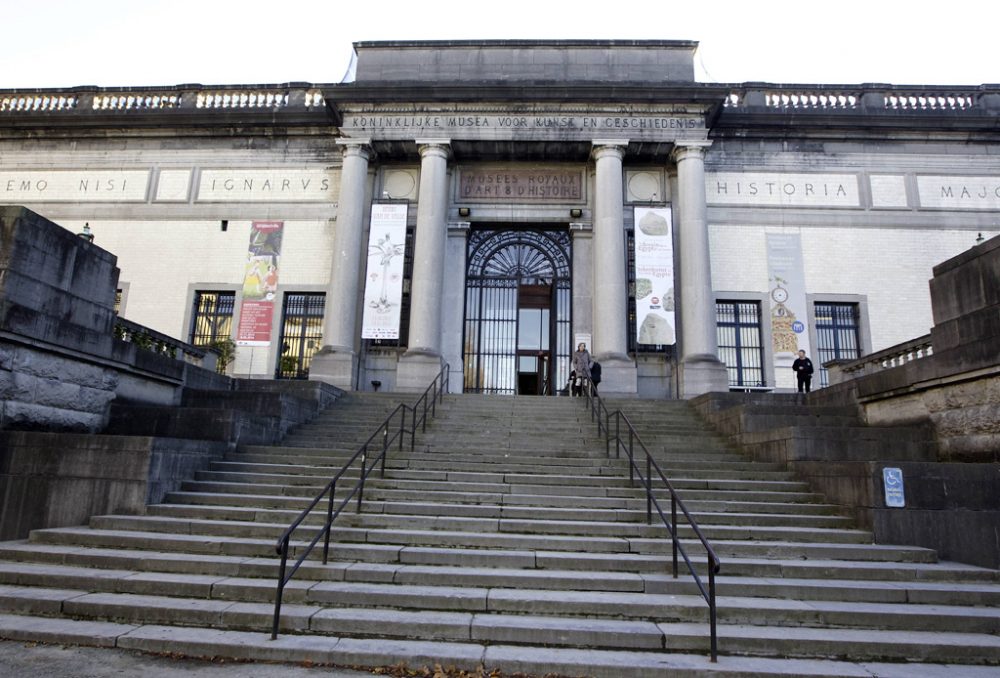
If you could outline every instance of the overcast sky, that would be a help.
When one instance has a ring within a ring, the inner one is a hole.
[[[999,2],[995,0],[865,0],[817,1],[659,0],[405,0],[0,0],[3,46],[0,52],[0,88],[37,88],[85,85],[255,84],[293,82],[338,83],[349,66],[353,41],[417,39],[675,39],[700,41],[695,78],[703,82],[864,83],[979,85],[1000,82]]]

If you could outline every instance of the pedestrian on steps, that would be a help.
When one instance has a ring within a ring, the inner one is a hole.
[[[792,368],[796,375],[797,379],[798,393],[809,393],[811,389],[811,381],[814,370],[811,360],[807,357],[804,350],[798,350],[798,357],[793,363]]]
[[[583,394],[583,388],[589,388],[591,377],[591,357],[588,351],[585,343],[581,342],[578,346],[577,351],[573,354],[571,367],[576,376],[573,386],[574,386],[573,394],[578,396]]]

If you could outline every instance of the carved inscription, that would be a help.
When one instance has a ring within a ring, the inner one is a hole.
[[[582,170],[577,169],[462,169],[459,177],[458,200],[466,202],[567,202],[576,203],[583,202],[585,198]]]
[[[706,197],[709,204],[823,207],[857,207],[860,203],[857,179],[856,175],[828,174],[737,173],[721,172],[706,174]]]
[[[917,182],[921,205],[925,207],[936,208],[978,209],[993,210],[1000,209],[1000,178],[992,177],[952,176],[917,176]]]
[[[123,171],[85,170],[75,171],[65,170],[48,171],[26,170],[0,172],[0,202],[8,203],[51,202],[145,202],[149,175],[149,170]]]
[[[335,201],[339,192],[339,170],[311,169],[213,169],[201,171],[197,201],[236,202]]]

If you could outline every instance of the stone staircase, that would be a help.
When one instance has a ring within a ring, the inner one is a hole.
[[[500,668],[504,674],[591,676],[843,676],[996,675],[1000,665],[1000,580],[996,571],[940,561],[927,549],[879,545],[777,465],[748,462],[708,430],[687,402],[619,401],[680,493],[724,563],[718,580],[720,662],[708,662],[708,609],[688,574],[672,579],[666,528],[645,524],[645,498],[628,481],[624,459],[609,459],[580,400],[564,398],[448,396],[414,450],[393,454],[384,479],[369,480],[362,514],[346,513],[334,526],[330,564],[308,560],[285,590],[279,639],[268,640],[278,565],[273,546],[284,529],[399,399],[391,394],[352,394],[275,447],[245,446],[139,516],[95,516],[87,526],[35,531],[27,541],[0,544],[0,637],[109,646],[193,655],[372,667],[396,664]],[[696,565],[704,572],[705,555],[688,527],[679,532]]]

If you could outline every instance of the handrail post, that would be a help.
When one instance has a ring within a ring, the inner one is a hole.
[[[646,494],[647,504],[646,509],[647,515],[646,519],[648,526],[652,521],[652,489],[651,466],[651,458],[647,450],[646,457]]]
[[[711,662],[717,662],[717,617],[716,600],[715,577],[715,569],[711,553],[707,554],[708,563],[709,585],[709,594],[711,650]]]
[[[421,432],[424,433],[426,432],[427,415],[427,409],[428,405],[426,395],[423,399],[423,411],[421,425]]]
[[[671,491],[671,526],[673,553],[673,578],[678,578],[678,538],[677,515],[677,499],[675,494]]]
[[[433,393],[431,401],[431,416],[436,418],[436,407],[438,395],[438,384],[436,379],[433,385]]]
[[[615,459],[622,459],[622,418],[617,415],[619,414],[616,410],[615,415]]]
[[[381,457],[380,468],[380,477],[384,479],[385,475],[386,460],[389,446],[388,440],[389,430],[389,421],[386,420],[383,432],[383,440]]]
[[[332,529],[334,497],[336,488],[336,479],[331,484],[330,494],[328,504],[327,517],[325,529],[325,537],[323,555],[323,563],[325,566],[328,562],[328,558],[330,537],[331,528]]]
[[[412,414],[410,434],[411,438],[410,451],[413,452],[415,448],[416,422],[417,410],[415,406],[412,410]]]
[[[360,484],[357,501],[356,513],[360,513],[362,505],[364,491],[367,472],[367,462],[368,448],[366,442],[361,457],[360,472],[361,470]]]
[[[405,404],[402,404],[402,412],[400,422],[399,436],[398,447],[398,451],[402,452],[404,441],[405,433],[406,411],[407,409]]]
[[[633,442],[633,430],[630,425],[629,430],[627,453],[629,461],[629,473],[630,485],[634,486],[634,469]]]
[[[281,560],[279,567],[279,573],[278,582],[275,599],[275,604],[272,627],[271,640],[276,640],[277,638],[280,619],[280,614],[284,587],[286,582],[285,574],[289,548],[290,535],[286,535],[282,543]]]

